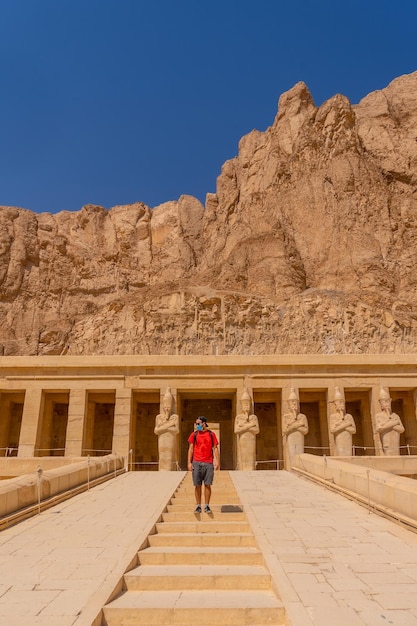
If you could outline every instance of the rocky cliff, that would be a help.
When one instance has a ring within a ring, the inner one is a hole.
[[[370,353],[416,352],[417,344],[417,72],[398,78],[384,89],[370,94],[355,106],[338,94],[317,108],[305,84],[299,83],[280,97],[276,119],[265,132],[254,131],[241,139],[237,156],[223,165],[215,194],[208,194],[205,207],[189,195],[151,209],[142,203],[106,209],[89,205],[77,213],[39,214],[13,207],[0,207],[0,353],[7,355],[65,354],[195,354]]]

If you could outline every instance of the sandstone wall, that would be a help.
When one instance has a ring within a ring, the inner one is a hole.
[[[338,94],[317,108],[305,84],[299,83],[280,97],[276,119],[265,132],[254,131],[241,139],[237,157],[225,163],[217,182],[216,194],[208,194],[205,207],[189,195],[151,209],[141,203],[109,209],[88,205],[77,213],[39,214],[12,207],[0,207],[0,353],[7,355],[61,354],[230,354],[415,352],[417,348],[417,72],[396,79],[385,89],[369,94],[356,106]]]

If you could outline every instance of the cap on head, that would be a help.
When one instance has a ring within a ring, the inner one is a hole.
[[[208,423],[207,422],[207,418],[204,416],[199,416],[197,419],[201,421],[202,422]]]
[[[335,387],[334,400],[335,401],[343,401],[343,396],[341,392],[340,391],[339,387]]]

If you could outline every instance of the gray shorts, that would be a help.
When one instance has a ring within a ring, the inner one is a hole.
[[[193,469],[192,473],[193,483],[194,486],[200,486],[204,481],[204,485],[207,486],[212,485],[214,476],[214,465],[211,463],[206,463],[193,461],[192,463]]]

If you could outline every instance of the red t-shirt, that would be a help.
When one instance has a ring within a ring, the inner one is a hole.
[[[212,447],[218,445],[218,441],[214,432],[209,433],[209,429],[205,431],[196,431],[192,433],[188,439],[188,442],[194,444],[193,455],[192,461],[208,463],[213,463],[213,454]]]

